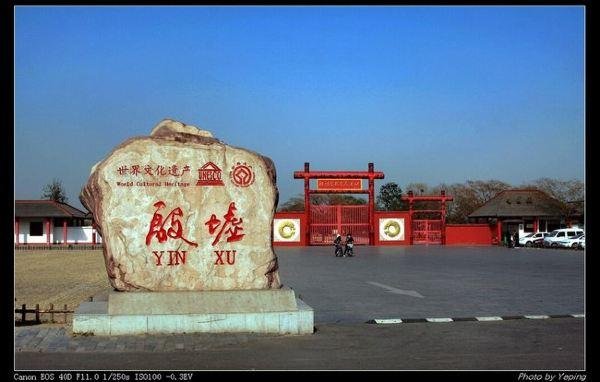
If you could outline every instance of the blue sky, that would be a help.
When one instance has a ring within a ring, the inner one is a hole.
[[[420,181],[433,185],[474,180],[499,179],[515,185],[542,177],[584,180],[584,66],[584,7],[318,7],[266,6],[244,7],[15,7],[15,199],[38,199],[44,185],[56,177],[62,180],[71,204],[80,208],[78,196],[92,165],[105,157],[113,147],[129,137],[145,135],[161,120],[167,117],[204,128],[227,143],[257,151],[273,159],[277,168],[280,203],[303,191],[302,181],[293,179],[293,171],[302,169],[307,160],[315,170],[366,170],[368,161],[387,176],[376,187],[390,181],[403,185]]]

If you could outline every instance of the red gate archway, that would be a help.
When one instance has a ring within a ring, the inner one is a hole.
[[[427,195],[415,196],[413,192],[409,191],[407,196],[402,197],[402,201],[408,201],[409,205],[409,212],[412,228],[410,244],[445,244],[446,207],[446,201],[453,201],[453,197],[446,195],[445,190],[441,190],[440,195]],[[440,209],[420,210],[414,210],[414,202],[428,202],[426,201],[440,202]],[[430,215],[424,218],[423,215]]]
[[[317,224],[313,228],[310,195],[313,194],[369,194],[367,209],[368,221],[366,225],[359,220],[348,224],[352,224],[354,228],[360,231],[368,229],[368,243],[365,244],[373,245],[375,241],[374,234],[374,211],[375,213],[374,179],[384,179],[384,172],[374,172],[374,163],[368,163],[368,171],[310,171],[310,166],[308,162],[304,162],[304,171],[294,171],[294,179],[304,179],[304,193],[306,228],[305,232],[306,238],[306,243],[314,243],[311,239],[311,232],[319,232]],[[310,190],[310,179],[338,179],[337,186],[324,189]],[[344,224],[341,219],[333,220],[333,209],[330,208],[325,214],[325,220],[318,223],[322,226],[327,226],[328,230],[337,229],[333,226],[340,227]],[[344,212],[341,208],[350,206],[339,206],[340,208],[335,210],[336,216],[361,216],[362,213],[359,207],[355,210],[349,209]],[[352,180],[361,180],[368,179],[368,190],[362,190],[362,184],[358,188]],[[322,234],[324,238],[327,233],[323,230]],[[324,207],[323,211],[328,210]]]

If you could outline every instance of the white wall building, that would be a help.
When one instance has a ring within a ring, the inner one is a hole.
[[[91,215],[65,203],[61,203],[50,200],[15,200],[15,226],[14,241],[15,245],[45,245],[99,244],[103,241],[93,225],[89,225]]]

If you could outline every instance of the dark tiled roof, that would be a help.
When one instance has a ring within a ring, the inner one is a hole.
[[[91,216],[89,214],[65,203],[61,203],[50,200],[15,200],[15,217],[58,217],[56,218],[65,217],[83,218]]]
[[[513,190],[506,190],[499,193],[482,206],[468,216],[472,218],[495,217],[531,217],[540,216],[557,217],[565,215],[566,207],[563,203],[551,197],[542,191],[529,189],[517,189]]]

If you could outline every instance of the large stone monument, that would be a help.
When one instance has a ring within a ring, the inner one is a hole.
[[[93,215],[96,226],[103,239],[105,264],[110,283],[116,289],[108,294],[108,298],[82,303],[74,314],[73,333],[115,334],[215,332],[254,332],[304,334],[313,332],[313,310],[294,295],[294,291],[282,285],[279,276],[277,259],[272,246],[272,224],[278,196],[275,167],[270,159],[254,152],[225,144],[206,131],[171,120],[164,120],[153,129],[150,136],[132,138],[117,146],[107,157],[92,168],[91,175],[80,196],[81,201]]]

